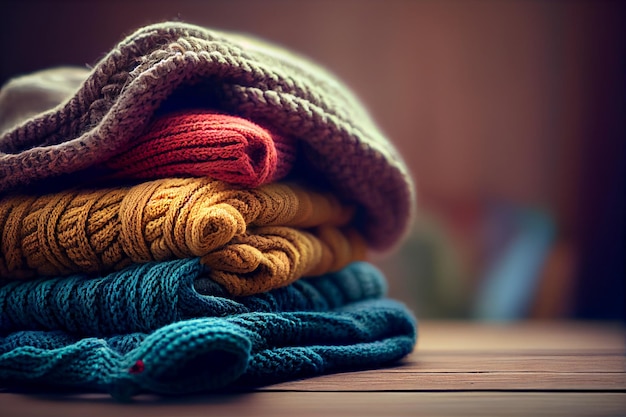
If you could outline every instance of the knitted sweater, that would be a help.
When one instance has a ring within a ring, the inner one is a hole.
[[[242,185],[248,187],[255,187],[282,179],[288,174],[295,160],[296,148],[293,140],[272,134],[267,130],[245,119],[204,110],[187,110],[159,117],[149,127],[147,131],[126,148],[101,165],[102,175],[108,178],[134,178],[147,180],[161,178],[182,176],[209,177],[229,183]]]
[[[94,336],[108,336],[122,333],[149,332],[178,321],[203,317],[228,316],[236,314],[258,312],[327,311],[353,302],[382,297],[386,290],[386,281],[380,272],[369,263],[356,262],[336,273],[298,280],[289,286],[253,296],[235,298],[227,296],[222,288],[208,278],[208,270],[196,259],[135,265],[118,272],[94,278],[79,275],[70,277],[46,279],[25,282],[14,281],[0,287],[0,335],[21,330],[62,330],[74,334]]]
[[[405,164],[394,147],[379,130],[357,98],[329,73],[300,57],[255,39],[215,31],[179,22],[169,22],[144,27],[124,39],[94,66],[88,78],[70,98],[54,108],[3,132],[0,136],[0,192],[64,174],[75,173],[102,163],[124,149],[146,131],[156,112],[184,95],[180,103],[191,102],[256,121],[280,135],[299,139],[303,153],[299,165],[314,178],[321,177],[339,194],[356,203],[360,228],[372,247],[384,250],[395,244],[407,229],[414,206],[413,186]]]
[[[106,338],[82,337],[59,331],[19,331],[0,338],[0,384],[12,387],[31,384],[70,387],[75,389],[105,391],[120,399],[126,399],[139,392],[178,394],[206,391],[238,384],[259,385],[325,373],[375,367],[396,361],[412,351],[416,341],[415,324],[411,315],[402,305],[388,299],[376,299],[351,304],[326,312],[243,313],[220,318],[201,318],[181,321],[162,327],[151,333],[128,333]]]
[[[321,231],[344,225],[352,219],[353,209],[343,205],[331,194],[322,194],[296,185],[275,183],[255,189],[241,189],[219,181],[206,178],[175,179],[171,178],[142,183],[135,186],[85,190],[75,189],[44,195],[19,195],[0,199],[0,277],[56,276],[79,272],[98,272],[121,268],[133,262],[137,263],[212,254],[205,259],[211,266],[232,265],[225,270],[251,272],[259,264],[255,255],[277,249],[268,240],[250,236],[276,235],[283,239],[305,239],[304,243],[288,248],[295,252],[312,245],[310,260],[301,262],[309,270],[325,256],[323,247],[311,242],[311,233],[296,231],[287,233],[263,228],[269,226],[311,228],[322,226]],[[327,261],[327,268],[315,269],[318,274],[344,266],[349,261],[362,258],[366,249],[357,234],[349,232],[344,240],[341,233],[317,233],[330,249],[342,249],[347,256],[336,256],[341,262]],[[233,255],[247,261],[240,266],[230,260]],[[290,255],[280,255],[280,259],[290,259]],[[261,252],[248,250],[255,245]],[[229,243],[235,244],[229,249],[223,246]]]

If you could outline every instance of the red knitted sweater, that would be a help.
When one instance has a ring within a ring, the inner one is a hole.
[[[122,152],[105,162],[102,167],[111,172],[110,177],[117,178],[152,179],[179,176],[204,176],[230,183],[250,187],[256,187],[263,184],[274,182],[286,176],[293,166],[296,152],[295,140],[274,134],[250,121],[236,116],[222,114],[207,110],[186,110],[160,117],[153,122],[146,132]]]

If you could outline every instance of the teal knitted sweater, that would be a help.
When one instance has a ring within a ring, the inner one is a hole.
[[[120,271],[94,278],[78,275],[72,277],[10,282],[0,288],[0,334],[21,330],[62,330],[82,335],[104,336],[130,332],[148,332],[177,321],[200,317],[222,316],[252,312],[325,311],[353,302],[383,296],[386,289],[386,282],[380,271],[369,263],[356,262],[338,272],[316,277],[301,279],[286,287],[252,296],[237,298],[221,296],[221,287],[207,278],[207,268],[196,259],[183,259],[166,262],[134,265]]]
[[[187,259],[132,266],[121,271],[97,278],[81,276],[25,282],[10,282],[0,287],[0,386],[63,386],[68,388],[109,392],[118,399],[127,399],[137,393],[181,394],[207,391],[225,387],[257,385],[331,372],[376,367],[400,359],[415,348],[416,329],[413,317],[402,305],[384,297],[386,282],[381,273],[369,263],[357,262],[337,273],[299,280],[289,286],[266,293],[240,298],[223,297],[219,286],[206,279],[206,268],[196,260]]]
[[[18,331],[0,339],[0,384],[14,387],[20,385],[59,386],[108,392],[118,399],[125,400],[138,393],[182,394],[207,391],[234,385],[258,385],[331,372],[376,367],[398,360],[412,351],[416,338],[414,322],[411,315],[401,304],[389,299],[376,299],[353,303],[327,312],[243,313],[220,318],[202,318],[180,321],[163,327],[151,333],[130,333],[104,338],[82,337],[59,331]]]

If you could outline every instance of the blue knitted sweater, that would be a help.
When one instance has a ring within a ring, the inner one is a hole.
[[[223,290],[208,278],[207,268],[196,259],[182,259],[172,261],[133,265],[121,271],[94,278],[78,275],[65,278],[10,282],[0,287],[0,335],[19,330],[62,330],[87,336],[104,336],[132,332],[148,332],[177,321],[200,317],[223,316],[251,312],[326,311],[355,301],[382,297],[386,290],[386,280],[379,270],[367,262],[356,262],[338,272],[316,277],[301,279],[286,287],[252,296],[237,298],[222,296]]]
[[[0,339],[0,385],[13,386],[32,383],[104,391],[123,401],[140,392],[180,394],[206,391],[233,385],[257,385],[331,372],[381,366],[401,358],[412,351],[416,341],[415,324],[411,315],[401,304],[389,299],[376,299],[352,303],[327,312],[244,313],[218,318],[203,318],[180,321],[163,327],[151,333],[131,333],[104,338],[85,338],[60,331],[18,331]]]
[[[118,399],[126,399],[139,392],[174,394],[200,392],[238,385],[257,385],[330,372],[379,366],[402,358],[414,348],[416,337],[414,317],[401,304],[383,297],[386,287],[385,278],[369,263],[355,263],[337,273],[300,280],[287,287],[254,296],[236,299],[220,296],[220,287],[205,279],[206,271],[198,261],[188,259],[134,266],[99,278],[74,277],[10,283],[0,286],[0,384],[9,387],[20,385],[50,385],[109,392]]]

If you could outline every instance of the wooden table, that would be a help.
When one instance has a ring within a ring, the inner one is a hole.
[[[275,416],[451,416],[487,416],[491,415],[530,416],[558,415],[567,416],[626,416],[626,331],[623,325],[600,323],[546,323],[484,324],[469,322],[421,322],[418,349],[398,366],[384,369],[331,375],[268,386],[254,392],[241,394],[195,396],[176,399],[162,399],[150,396],[140,396],[134,404],[117,404],[104,395],[82,395],[70,397],[0,393],[0,416],[83,416],[88,417],[111,416],[213,416],[234,415]]]

